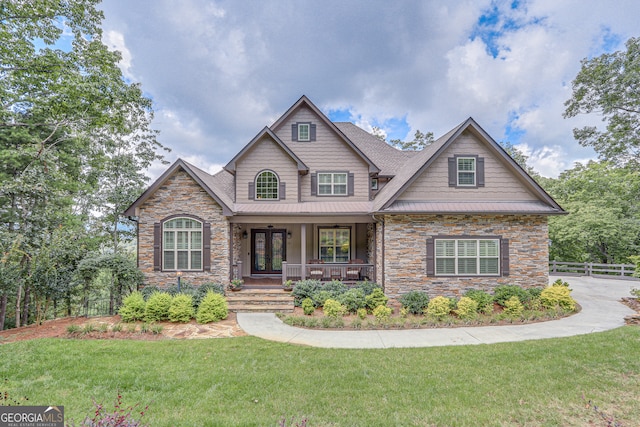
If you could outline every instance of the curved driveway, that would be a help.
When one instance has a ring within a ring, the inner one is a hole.
[[[636,281],[605,279],[589,277],[574,277],[552,276],[549,281],[554,281],[560,278],[567,281],[573,290],[572,295],[582,307],[581,312],[559,320],[520,325],[396,330],[326,330],[297,328],[286,325],[272,313],[238,313],[237,320],[241,328],[250,335],[274,341],[328,348],[399,348],[498,343],[578,335],[613,329],[624,325],[624,317],[635,312],[618,301],[623,297],[629,297],[631,288],[640,287],[640,283]]]

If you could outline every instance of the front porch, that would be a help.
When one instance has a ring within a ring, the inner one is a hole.
[[[237,218],[235,223],[231,224],[232,250],[233,255],[232,278],[245,280],[245,284],[251,286],[261,286],[281,284],[289,280],[296,281],[310,279],[325,281],[338,280],[348,283],[354,283],[365,280],[376,281],[376,224],[366,217],[347,217],[343,218],[331,218],[329,223],[326,218],[274,218],[268,223],[258,222],[256,218]]]

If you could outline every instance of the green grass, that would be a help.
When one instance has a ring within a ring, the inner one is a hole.
[[[251,337],[229,339],[141,341],[52,339],[0,345],[0,376],[9,380],[3,385],[13,397],[26,396],[30,405],[65,405],[65,419],[79,421],[93,412],[92,397],[110,408],[120,390],[125,405],[151,405],[143,420],[153,426],[277,426],[280,419],[286,417],[290,426],[308,417],[308,426],[563,426],[608,425],[586,402],[590,400],[602,411],[624,426],[635,425],[640,416],[640,327],[624,327],[613,331],[568,338],[490,345],[411,349],[356,350],[319,349],[270,342]]]

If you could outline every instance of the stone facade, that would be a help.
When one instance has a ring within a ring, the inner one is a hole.
[[[138,266],[145,276],[145,285],[154,285],[162,287],[171,286],[177,282],[176,271],[154,271],[154,224],[159,223],[170,216],[179,215],[191,216],[195,215],[202,220],[211,224],[210,252],[211,256],[211,271],[205,271],[183,272],[182,281],[197,285],[214,282],[225,284],[229,282],[230,276],[230,231],[229,224],[220,207],[203,188],[199,185],[184,171],[179,171],[169,178],[140,208],[138,238]]]
[[[526,288],[547,286],[548,280],[548,235],[547,218],[542,216],[514,215],[387,215],[385,217],[384,232],[378,232],[378,239],[384,238],[384,283],[385,293],[391,297],[397,297],[411,290],[424,290],[432,297],[439,295],[452,296],[460,296],[469,288],[491,291],[495,286],[506,284],[515,284]],[[455,236],[498,236],[509,239],[509,259],[510,271],[507,277],[432,277],[426,275],[426,238],[438,235]]]

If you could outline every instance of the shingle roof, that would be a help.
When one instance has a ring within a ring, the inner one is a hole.
[[[425,201],[396,201],[383,211],[390,213],[420,213],[443,214],[476,214],[480,213],[495,214],[556,214],[561,213],[561,210],[556,209],[541,201],[491,202],[493,201],[473,202]]]

